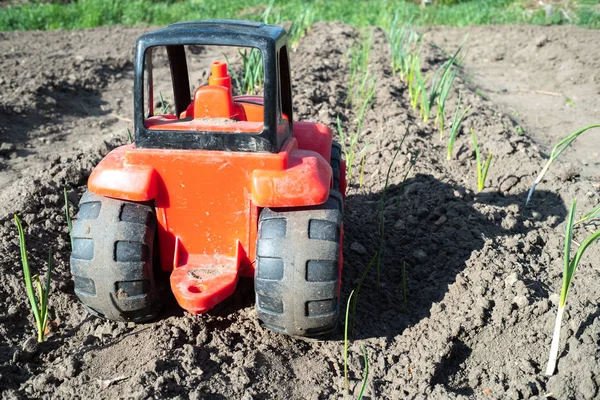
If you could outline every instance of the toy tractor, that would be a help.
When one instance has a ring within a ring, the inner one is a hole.
[[[155,318],[160,310],[170,273],[170,288],[180,306],[194,314],[204,313],[234,293],[239,276],[254,277],[258,318],[268,329],[296,336],[320,336],[334,330],[338,322],[342,266],[343,210],[346,182],[340,146],[332,141],[332,131],[322,124],[294,121],[286,32],[281,28],[260,23],[237,21],[181,22],[143,35],[137,39],[134,69],[134,143],[113,149],[93,170],[74,222],[71,267],[76,295],[90,313],[111,320],[142,322]],[[234,96],[227,64],[221,61],[213,62],[208,83],[191,93],[187,57],[190,46],[213,46],[249,47],[261,52],[264,72],[264,96]],[[165,112],[164,107],[154,107],[156,90],[153,85],[152,52],[159,48],[165,49],[175,112]]]

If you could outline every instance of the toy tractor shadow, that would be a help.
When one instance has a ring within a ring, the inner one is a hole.
[[[535,230],[532,212],[537,211],[536,218],[541,221],[555,220],[551,223],[554,228],[565,219],[567,211],[561,199],[555,193],[538,190],[527,208],[523,204],[527,193],[504,195],[494,192],[471,194],[465,188],[440,181],[429,175],[420,174],[407,180],[402,195],[398,185],[390,186],[386,195],[385,216],[385,240],[380,271],[381,289],[377,289],[376,266],[372,266],[359,294],[353,338],[393,337],[401,334],[407,328],[430,316],[432,305],[441,302],[474,252],[482,250],[486,240],[493,240],[499,251],[541,253],[543,239],[536,235],[534,242],[520,240],[514,245],[502,238],[518,235],[524,238],[527,233]],[[376,214],[381,193],[365,195],[351,195],[347,197],[345,221],[344,271],[342,301],[347,301],[348,295],[356,286],[369,262],[379,247],[378,218]],[[533,292],[532,297],[547,297],[550,289],[531,277],[530,266],[520,265],[524,275],[520,278]],[[408,304],[405,309],[402,290],[404,261]],[[364,254],[356,253],[357,243],[366,249]]]

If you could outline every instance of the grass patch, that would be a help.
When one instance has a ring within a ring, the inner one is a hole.
[[[225,0],[217,3],[205,1],[149,0],[120,1],[116,0],[76,0],[68,3],[30,2],[0,8],[0,31],[25,30],[74,29],[113,25],[164,25],[183,20],[218,19],[240,19],[259,20],[265,7],[264,0]],[[556,11],[547,16],[544,9],[525,0],[494,0],[462,1],[455,4],[444,4],[422,8],[412,2],[397,0],[370,2],[355,2],[350,6],[345,0],[316,0],[311,3],[315,20],[336,20],[358,26],[389,26],[389,16],[397,14],[403,21],[411,21],[415,25],[436,25],[465,26],[491,24],[573,24],[593,28],[600,28],[600,15],[596,2],[585,0],[570,1],[566,7],[556,7]],[[306,8],[304,0],[280,0],[274,8],[284,20],[294,21]]]

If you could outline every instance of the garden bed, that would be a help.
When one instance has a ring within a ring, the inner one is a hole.
[[[359,395],[364,366],[360,344],[364,345],[369,363],[366,395],[375,398],[527,398],[548,395],[555,398],[596,398],[600,381],[600,322],[598,246],[590,248],[576,274],[565,313],[557,374],[550,378],[544,376],[561,281],[566,205],[577,196],[581,213],[599,204],[600,186],[593,173],[579,177],[579,164],[556,164],[525,207],[527,190],[544,163],[543,148],[519,129],[523,124],[532,135],[541,127],[525,112],[491,102],[496,98],[470,77],[478,77],[476,60],[467,58],[448,99],[448,116],[452,116],[461,90],[463,107],[470,106],[455,145],[452,160],[446,161],[446,145],[431,121],[425,124],[411,108],[405,85],[391,72],[389,44],[382,29],[373,29],[369,70],[377,79],[373,105],[366,112],[360,133],[359,149],[366,145],[363,184],[359,187],[358,168],[346,195],[342,300],[344,304],[379,246],[378,207],[396,148],[406,133],[404,144],[392,165],[383,208],[385,235],[379,289],[373,267],[360,292],[355,330],[349,350],[350,394]],[[111,149],[126,142],[132,111],[133,40],[145,29],[115,27],[65,32],[0,32],[0,138],[0,390],[3,398],[279,398],[310,399],[344,397],[342,326],[329,341],[303,341],[274,333],[260,327],[256,318],[252,281],[242,281],[235,295],[209,314],[194,316],[183,312],[174,302],[168,305],[157,322],[139,325],[106,321],[88,315],[75,298],[69,267],[70,248],[61,190],[66,186],[72,215],[93,166]],[[349,50],[358,39],[359,30],[337,23],[317,23],[291,56],[295,119],[317,121],[335,128],[338,115],[344,132],[356,130],[357,116],[347,105]],[[50,296],[51,330],[47,341],[37,346],[30,312],[23,284],[13,212],[23,220],[33,269],[44,271],[49,247],[55,250],[55,267]],[[425,72],[439,67],[456,49],[466,30],[442,30],[429,36],[442,48],[426,43],[421,53]],[[494,153],[485,189],[479,194],[470,131],[472,127],[484,154]],[[526,27],[532,36],[560,37],[562,30],[588,32],[577,28]],[[477,28],[474,40],[478,58],[487,56],[479,38],[498,28]],[[564,52],[583,57],[587,51],[566,40]],[[418,159],[401,188],[411,158],[419,153]],[[594,64],[585,64],[589,74],[598,74]],[[489,46],[488,57],[493,57],[498,48]],[[528,59],[514,59],[515,68]]]

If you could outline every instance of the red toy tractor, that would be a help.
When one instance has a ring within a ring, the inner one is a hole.
[[[92,172],[73,227],[74,244],[71,259],[76,294],[88,311],[95,315],[113,320],[143,322],[156,317],[161,307],[165,276],[170,272],[170,288],[181,307],[194,314],[206,312],[233,293],[240,276],[255,277],[256,307],[260,321],[270,329],[292,335],[319,336],[335,330],[338,318],[342,267],[343,209],[346,183],[340,145],[332,141],[332,131],[323,124],[293,121],[291,89],[286,33],[282,28],[259,23],[235,21],[203,21],[179,23],[143,35],[137,40],[134,71],[134,123],[135,143],[119,147],[110,152]],[[191,93],[186,52],[190,47],[211,45],[255,48],[262,54],[264,73],[264,96],[233,96],[227,63],[214,61],[208,83]],[[156,111],[153,79],[152,52],[159,48],[165,49],[174,101],[174,112]]]

